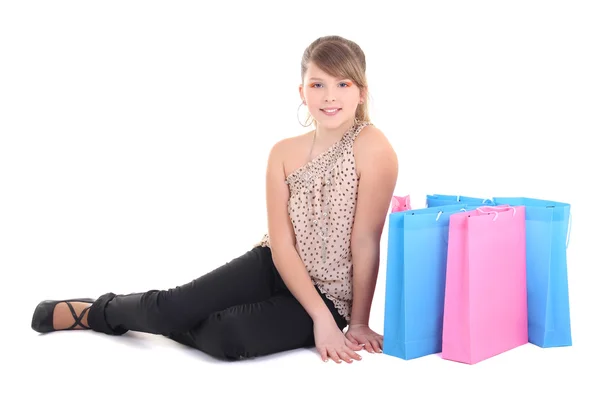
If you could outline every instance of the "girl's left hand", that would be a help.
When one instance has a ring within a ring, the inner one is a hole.
[[[367,325],[353,325],[351,323],[345,335],[350,341],[354,343],[363,346],[370,353],[376,352],[381,354],[383,347],[383,336],[378,334],[370,329]]]

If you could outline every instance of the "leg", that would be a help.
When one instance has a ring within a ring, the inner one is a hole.
[[[193,281],[181,286],[167,290],[151,290],[147,292],[126,295],[104,294],[93,303],[87,315],[87,323],[91,329],[109,334],[118,335],[131,330],[150,333],[161,334],[189,330],[214,312],[225,309],[236,304],[256,302],[267,298],[285,287],[273,263],[270,250],[266,247],[256,247],[239,257]],[[34,314],[34,319],[41,319]]]
[[[263,301],[253,303],[234,306],[222,311],[215,312],[207,319],[191,330],[185,333],[173,333],[168,335],[171,339],[188,346],[194,347],[208,354],[221,359],[236,360],[266,355],[298,348],[314,346],[313,322],[311,318],[302,306],[288,290]],[[332,313],[341,331],[346,325],[345,319],[341,317],[330,300],[321,295]]]
[[[96,301],[89,312],[88,323],[92,329],[111,334],[121,334],[129,330],[166,335],[170,333],[189,330],[214,312],[222,310],[237,304],[255,302],[265,299],[284,287],[273,263],[270,250],[266,247],[256,247],[241,256],[214,270],[182,286],[167,290],[152,290],[144,293],[116,296],[112,293],[105,294]]]

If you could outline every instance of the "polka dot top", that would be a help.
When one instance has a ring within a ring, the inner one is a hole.
[[[313,283],[328,298],[335,304],[337,310],[346,320],[350,322],[352,299],[352,258],[350,249],[352,229],[358,192],[358,180],[355,167],[353,144],[360,131],[371,123],[357,120],[338,142],[306,164],[293,172],[285,179],[290,191],[290,197],[288,203],[288,210],[296,237],[296,248],[307,269]],[[270,246],[268,233],[258,245],[263,246]]]

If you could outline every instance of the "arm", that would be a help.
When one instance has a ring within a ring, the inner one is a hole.
[[[306,310],[313,320],[333,318],[329,310],[313,285],[306,268],[295,247],[295,235],[288,212],[289,189],[285,181],[285,174],[283,162],[283,156],[285,152],[286,144],[285,140],[274,145],[269,156],[266,177],[266,189],[268,224],[268,230],[270,239],[273,261],[284,282],[290,291]]]
[[[396,154],[385,136],[376,128],[371,126],[365,128],[355,143],[355,156],[359,181],[359,188],[354,225],[351,240],[351,248],[353,263],[353,300],[350,326],[368,326],[371,306],[379,268],[381,235],[395,187],[398,173],[398,163]]]

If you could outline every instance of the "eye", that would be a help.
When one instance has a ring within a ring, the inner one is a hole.
[[[318,86],[322,84],[319,83],[312,83],[310,86],[311,88],[320,87]]]
[[[339,84],[341,85],[346,85],[341,87],[351,87],[352,85],[352,83],[350,82],[343,82],[341,83]]]

